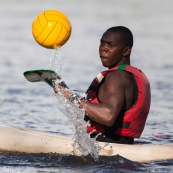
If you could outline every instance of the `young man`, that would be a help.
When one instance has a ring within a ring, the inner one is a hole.
[[[150,85],[147,79],[143,73],[138,69],[134,67],[130,66],[130,55],[132,50],[133,44],[133,36],[131,32],[128,28],[121,26],[117,26],[108,29],[103,35],[100,41],[99,52],[101,61],[104,67],[109,69],[100,73],[93,81],[88,89],[86,98],[81,99],[80,103],[80,107],[83,107],[86,113],[85,120],[90,121],[90,125],[87,130],[91,137],[95,137],[99,141],[110,142],[126,144],[133,144],[134,138],[139,138],[144,128],[147,117],[149,112],[151,95],[150,92]]]

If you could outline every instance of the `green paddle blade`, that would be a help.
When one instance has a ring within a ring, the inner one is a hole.
[[[61,79],[59,75],[57,73],[52,70],[48,69],[40,69],[38,70],[32,70],[24,72],[24,75],[27,80],[31,82],[45,82],[49,85],[54,88],[55,86],[54,81],[58,79]]]

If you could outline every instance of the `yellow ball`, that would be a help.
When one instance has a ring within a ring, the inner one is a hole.
[[[55,10],[46,10],[38,15],[33,22],[32,27],[32,33],[37,43],[46,48],[54,49],[63,45],[67,42],[71,34],[71,25],[69,20],[66,15],[65,16],[62,12]]]

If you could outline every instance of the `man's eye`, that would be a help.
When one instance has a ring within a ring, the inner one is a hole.
[[[103,46],[104,44],[105,43],[101,41],[100,44],[100,46]]]
[[[109,47],[114,47],[114,44],[109,44]]]

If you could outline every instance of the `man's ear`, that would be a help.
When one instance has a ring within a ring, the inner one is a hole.
[[[132,48],[128,47],[127,46],[124,50],[123,55],[125,57],[130,55],[131,53]]]

